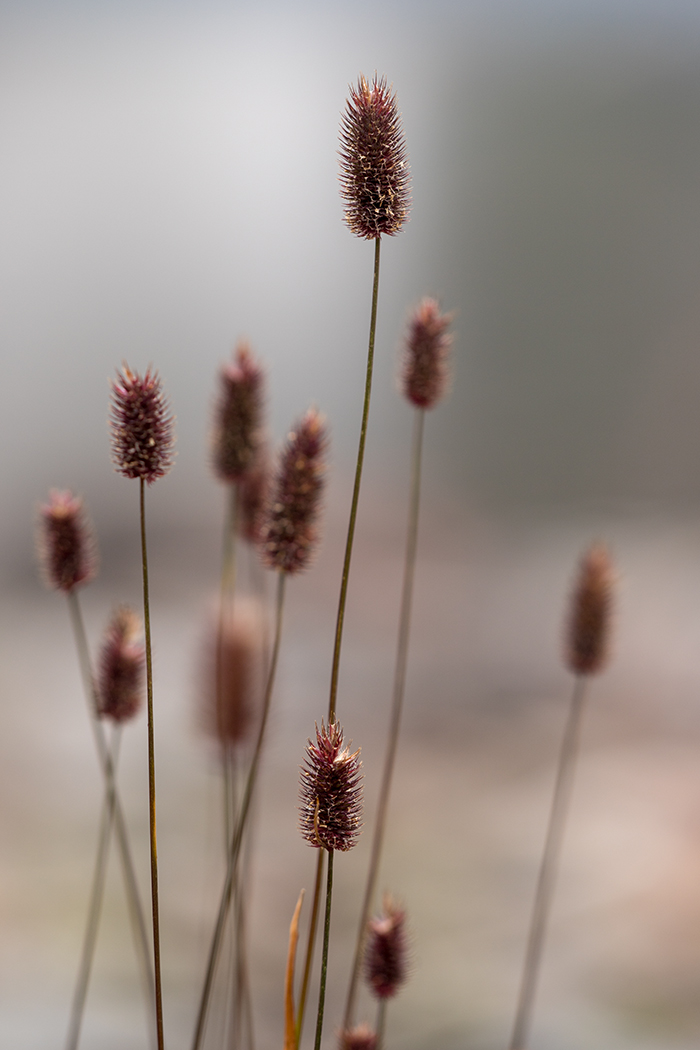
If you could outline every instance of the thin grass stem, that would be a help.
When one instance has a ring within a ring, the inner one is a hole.
[[[203,1037],[214,978],[237,870],[242,841],[260,763],[279,653],[282,628],[286,575],[280,571],[278,579],[273,647],[263,703],[263,711],[254,753],[246,783],[240,810],[229,849],[227,870],[208,960],[193,1039],[192,1050],[200,1050]]]
[[[379,1000],[377,1012],[376,1025],[376,1050],[383,1050],[385,1042],[386,1025],[387,1001],[386,997]]]
[[[367,878],[358,927],[356,945],[346,1003],[343,1030],[349,1029],[352,1025],[360,973],[367,933],[367,926],[376,886],[382,851],[403,706],[410,635],[413,589],[415,571],[420,503],[422,453],[425,411],[417,408],[414,419],[411,462],[411,483],[401,602],[390,721]]]
[[[296,1024],[296,1046],[299,1047],[302,1035],[308,989],[314,954],[320,902],[322,889],[325,854],[325,850],[319,848],[316,872],[314,892],[310,920],[304,970]]]
[[[329,849],[328,854],[324,931],[322,955],[317,1018],[315,1041],[315,1050],[320,1050],[323,1026],[327,977],[329,943],[330,939],[330,929],[333,877],[333,865],[334,851]]]
[[[145,495],[145,481],[143,476],[140,480],[140,521],[142,565],[144,617],[147,682],[149,810],[152,916],[155,988],[156,1026],[158,1050],[164,1050],[160,944],[156,818],[155,752],[154,741],[152,652],[151,639],[149,588],[146,534]]]
[[[525,1050],[530,1028],[548,918],[552,901],[563,837],[572,791],[576,760],[579,748],[582,716],[586,690],[586,676],[578,675],[575,679],[569,713],[562,742],[550,816],[539,873],[529,931],[514,1025],[509,1046],[511,1050]]]

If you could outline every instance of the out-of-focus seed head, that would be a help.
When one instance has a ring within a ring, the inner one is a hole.
[[[261,557],[269,567],[291,574],[307,568],[318,537],[318,514],[324,479],[324,455],[327,445],[326,427],[322,416],[312,407],[288,436],[286,445],[282,451],[276,476],[260,528]]]
[[[253,467],[262,438],[261,419],[262,415],[264,374],[246,342],[240,341],[236,349],[234,359],[221,369],[219,397],[215,410],[212,440],[212,458],[214,471],[220,480],[227,483],[240,482]]]
[[[452,344],[452,336],[448,330],[452,318],[452,314],[441,314],[437,300],[425,297],[412,315],[409,323],[403,358],[402,377],[403,392],[408,400],[420,409],[431,409],[445,396],[449,383],[449,355]]]
[[[125,363],[111,386],[110,423],[112,446],[112,458],[116,470],[126,477],[142,479],[150,483],[168,473],[173,463],[173,419],[163,392],[159,376],[149,368],[144,376],[133,373]]]
[[[343,731],[338,723],[332,723],[326,728],[322,721],[320,730],[316,725],[316,742],[309,740],[306,751],[305,765],[301,770],[300,793],[300,829],[303,837],[313,846],[333,850],[347,851],[356,844],[361,829],[362,799],[360,749],[351,754],[343,745]]]
[[[240,535],[251,544],[256,544],[260,543],[264,511],[270,487],[270,469],[268,452],[265,447],[261,446],[251,469],[243,476],[238,486],[238,519]]]
[[[565,657],[567,665],[575,675],[590,675],[600,672],[608,660],[611,611],[615,575],[607,548],[598,542],[587,550],[581,559],[578,576],[573,592],[567,632]]]
[[[383,234],[392,235],[397,234],[408,218],[410,201],[409,189],[410,177],[403,129],[395,95],[388,85],[385,77],[378,78],[376,73],[370,85],[362,74],[356,87],[351,86],[340,129],[340,173],[341,195],[346,204],[345,221],[351,231],[358,236],[367,239],[376,239]]]
[[[393,997],[405,981],[407,966],[407,948],[405,928],[405,911],[396,904],[389,895],[385,895],[383,903],[383,913],[369,921],[367,945],[365,959],[365,974],[371,989],[376,997],[382,999]]]
[[[225,613],[220,628],[218,613],[210,619],[204,653],[205,659],[202,695],[202,725],[207,732],[225,751],[246,744],[254,725],[261,698],[263,648],[263,618],[259,606],[250,600],[238,597],[231,613]]]
[[[123,605],[115,611],[105,632],[99,659],[98,688],[98,713],[102,717],[108,718],[117,723],[123,723],[133,718],[139,711],[143,698],[145,653],[141,637],[141,623],[137,613]]]
[[[77,586],[93,579],[96,573],[96,548],[93,531],[88,523],[82,500],[68,491],[50,490],[48,503],[41,505],[39,526],[37,534],[37,551],[44,578],[48,586],[69,593]]]
[[[377,1050],[377,1034],[368,1026],[363,1024],[352,1028],[341,1031],[339,1041],[339,1050]]]

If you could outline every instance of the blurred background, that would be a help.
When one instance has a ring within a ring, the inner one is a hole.
[[[208,430],[217,369],[244,335],[268,368],[270,432],[278,441],[310,402],[326,412],[333,436],[324,543],[314,569],[292,586],[261,806],[251,929],[259,1047],[281,1045],[283,963],[289,919],[301,884],[310,889],[313,856],[296,831],[296,779],[306,739],[326,707],[332,636],[365,366],[373,249],[345,229],[337,186],[337,128],[348,87],[360,73],[385,73],[399,95],[413,175],[411,224],[383,247],[375,389],[341,679],[340,716],[365,759],[368,824],[376,794],[392,672],[405,523],[411,414],[396,392],[396,357],[409,308],[426,293],[457,314],[453,396],[427,419],[424,500],[405,725],[383,881],[406,901],[413,933],[413,978],[389,1013],[389,1045],[412,1050],[495,1050],[506,1045],[570,683],[561,665],[561,624],[577,557],[595,537],[609,541],[620,575],[614,662],[592,691],[531,1047],[690,1049],[700,1036],[700,11],[684,0],[498,0],[353,3],[0,2],[0,355],[0,585],[0,1042],[17,1050],[61,1046],[82,936],[101,792],[63,601],[38,581],[32,548],[36,506],[53,486],[83,494],[100,538],[101,575],[84,597],[93,642],[115,601],[140,602],[136,487],[111,471],[106,421],[109,378],[121,363],[159,369],[177,417],[177,467],[149,491],[166,1027],[172,1050],[188,1047],[221,870],[217,764],[197,729],[198,670],[205,612],[218,578],[223,495],[208,467]],[[146,1047],[141,1004],[117,868],[114,864],[82,1044],[84,1050]],[[327,1046],[339,1017],[369,838],[338,866]],[[126,732],[121,781],[147,890],[145,727],[143,720]]]

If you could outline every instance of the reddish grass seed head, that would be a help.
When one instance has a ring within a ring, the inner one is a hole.
[[[212,458],[214,471],[219,480],[228,483],[241,481],[253,467],[262,438],[261,422],[263,406],[264,372],[245,341],[240,341],[236,349],[234,359],[222,368],[219,379],[219,396],[215,410],[212,443]]]
[[[407,949],[405,927],[405,911],[394,902],[390,896],[386,895],[383,902],[383,913],[368,922],[368,936],[365,960],[365,974],[373,994],[380,999],[392,998],[406,980]]]
[[[339,1039],[339,1050],[376,1050],[377,1046],[377,1034],[368,1026],[363,1024],[341,1032]]]
[[[608,660],[611,610],[614,582],[614,571],[607,547],[597,542],[585,552],[580,563],[578,577],[573,591],[567,632],[565,657],[568,668],[576,675],[591,675],[601,671]]]
[[[386,78],[375,75],[370,84],[361,73],[356,87],[351,86],[340,128],[340,173],[341,195],[345,203],[345,222],[353,233],[365,239],[375,239],[383,235],[397,234],[408,218],[410,202],[410,177],[403,129],[395,95],[387,84]]]
[[[452,319],[452,314],[441,314],[437,300],[430,298],[424,298],[411,316],[404,349],[402,372],[402,386],[405,397],[418,408],[431,409],[446,395],[449,383],[449,355],[453,339],[448,329]]]
[[[204,727],[223,749],[229,750],[245,743],[251,733],[260,699],[262,668],[263,630],[261,613],[258,606],[238,598],[233,613],[225,616],[221,629],[220,646],[218,617],[212,622],[208,633],[202,709]]]
[[[41,505],[39,527],[37,535],[37,551],[45,580],[48,586],[68,593],[78,585],[88,583],[96,574],[96,559],[94,535],[86,517],[82,500],[68,491],[50,490],[48,503]]]
[[[343,731],[338,723],[332,723],[326,728],[322,721],[320,730],[316,725],[316,742],[308,741],[304,766],[301,770],[300,791],[300,828],[302,835],[312,846],[329,850],[347,851],[356,844],[361,828],[362,799],[360,750],[353,753],[343,746]]]
[[[139,711],[143,698],[145,653],[141,637],[141,623],[137,614],[130,608],[123,606],[115,611],[106,629],[99,659],[98,690],[99,715],[118,723],[123,723],[133,718]]]
[[[111,386],[110,423],[112,446],[112,458],[116,470],[127,478],[138,478],[150,483],[168,473],[173,463],[173,418],[163,393],[160,379],[157,374],[148,369],[144,376],[132,372],[125,363]]]
[[[289,435],[280,457],[278,469],[260,529],[260,541],[263,560],[270,567],[289,574],[298,572],[307,567],[317,541],[319,507],[324,481],[324,455],[327,445],[327,434],[323,417],[314,409],[310,409]]]

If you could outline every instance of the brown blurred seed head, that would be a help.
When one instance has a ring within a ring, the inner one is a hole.
[[[205,730],[226,750],[245,744],[252,731],[260,699],[262,670],[263,632],[262,616],[257,605],[248,600],[237,598],[232,613],[224,616],[219,647],[219,616],[211,618],[205,650],[206,663],[202,694],[202,720]]]
[[[300,828],[302,835],[312,846],[333,850],[347,851],[356,844],[361,828],[362,798],[360,749],[351,754],[347,748],[343,748],[343,731],[338,723],[331,723],[327,729],[322,721],[320,730],[316,725],[316,744],[309,740],[306,751],[305,765],[301,770],[300,793]]]
[[[252,467],[242,478],[238,486],[238,519],[240,535],[251,544],[256,544],[260,542],[264,511],[270,487],[270,469],[268,452],[265,447],[261,446]]]
[[[397,234],[408,218],[410,199],[409,191],[410,177],[403,129],[395,95],[388,85],[385,77],[378,78],[376,73],[370,85],[361,73],[357,87],[352,86],[340,127],[340,173],[341,195],[346,204],[345,221],[352,232],[365,239],[376,239],[383,234],[392,235]]]
[[[604,545],[596,543],[582,557],[572,598],[565,657],[567,665],[575,675],[590,675],[600,672],[608,660],[611,609],[614,581],[614,572],[608,551]]]
[[[365,959],[365,972],[368,983],[375,996],[381,999],[394,997],[406,978],[407,949],[405,927],[405,911],[396,904],[389,895],[385,895],[383,903],[383,913],[369,920],[367,945]]]
[[[133,373],[125,363],[121,372],[117,371],[117,379],[111,382],[110,422],[112,446],[112,458],[115,469],[125,477],[142,479],[150,483],[168,473],[173,463],[173,419],[162,390],[161,382],[157,374],[148,369],[144,376]]]
[[[307,567],[318,537],[317,519],[324,480],[324,455],[327,445],[326,427],[322,416],[314,409],[309,409],[289,436],[281,455],[275,481],[266,508],[260,530],[262,558],[269,567],[291,574]]]
[[[253,467],[262,437],[261,426],[264,374],[246,342],[242,341],[237,346],[234,359],[222,368],[219,379],[220,388],[218,401],[215,409],[212,442],[212,457],[214,471],[220,480],[228,483],[241,481]]]
[[[409,324],[403,358],[402,381],[404,396],[418,408],[431,409],[445,396],[449,383],[449,355],[453,340],[448,328],[452,319],[452,314],[441,314],[437,300],[425,297],[412,315]]]
[[[368,1026],[363,1024],[341,1032],[339,1040],[339,1050],[376,1050],[377,1046],[377,1034]]]
[[[40,521],[37,536],[37,552],[47,586],[66,592],[72,591],[76,586],[90,582],[96,574],[96,558],[94,534],[87,521],[82,500],[68,491],[51,490],[48,503],[40,506]]]
[[[123,606],[115,611],[106,629],[99,659],[98,690],[99,714],[118,723],[126,722],[137,714],[142,704],[143,697],[145,653],[141,637],[141,625],[138,615],[130,608]]]

